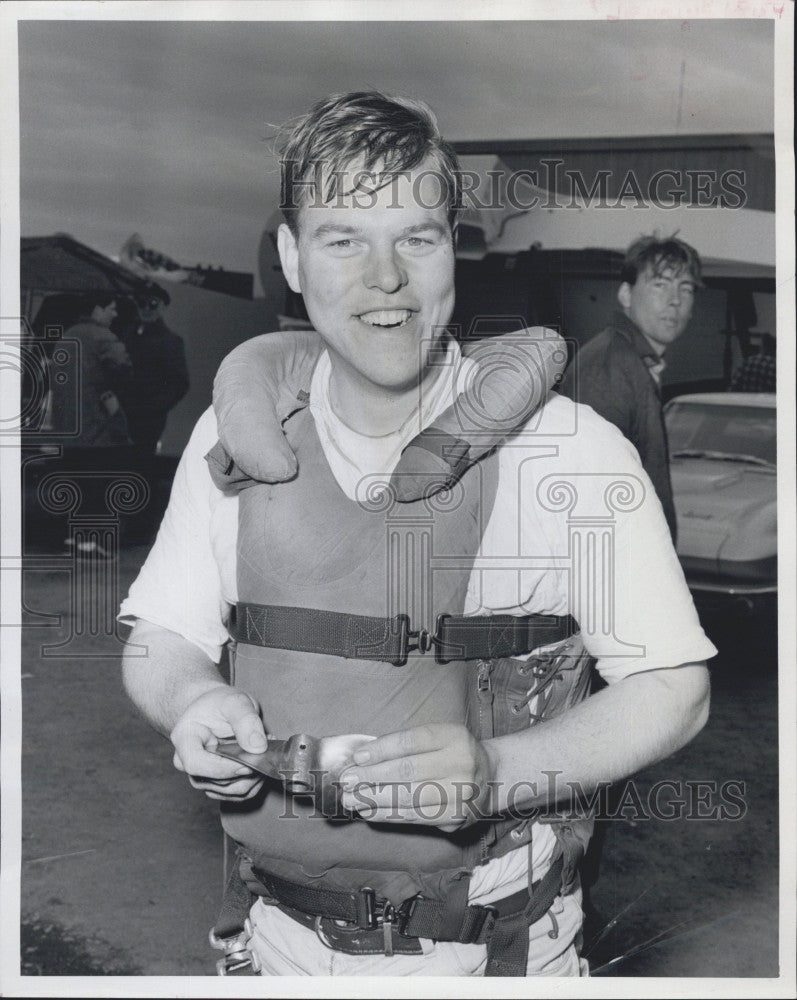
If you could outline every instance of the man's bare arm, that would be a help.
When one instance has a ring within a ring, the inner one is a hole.
[[[180,635],[146,621],[138,620],[130,635],[123,660],[123,682],[128,695],[151,724],[175,746],[174,766],[187,773],[192,784],[214,798],[245,798],[257,792],[262,779],[247,768],[212,753],[220,737],[234,736],[244,749],[257,753],[265,750],[267,742],[257,706],[248,695],[232,688],[223,680],[215,665],[203,651]],[[141,646],[147,653],[141,655]]]
[[[708,671],[704,663],[692,663],[669,669],[660,669],[632,675],[602,690],[562,715],[539,726],[487,742],[487,747],[500,788],[495,806],[500,810],[507,807],[506,794],[511,785],[527,781],[537,785],[537,795],[519,793],[517,805],[544,805],[548,803],[551,781],[543,772],[556,771],[558,782],[577,782],[585,790],[626,777],[672,754],[694,738],[707,721],[709,705]]]
[[[708,673],[704,663],[695,663],[633,675],[612,685],[560,716],[520,732],[480,742],[474,739],[463,725],[432,724],[381,737],[354,753],[355,765],[340,776],[349,787],[343,803],[372,821],[414,821],[452,828],[474,816],[462,813],[462,786],[474,786],[476,804],[484,815],[513,808],[550,805],[551,772],[556,772],[556,788],[561,794],[569,791],[568,781],[587,791],[602,783],[625,777],[675,752],[697,734],[707,719],[709,694]],[[386,783],[383,791],[362,787]],[[405,808],[395,808],[398,800]]]

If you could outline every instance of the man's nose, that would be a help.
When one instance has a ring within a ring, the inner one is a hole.
[[[369,255],[363,280],[368,288],[376,288],[387,293],[395,292],[407,284],[407,275],[404,265],[396,251],[393,247],[375,248]]]

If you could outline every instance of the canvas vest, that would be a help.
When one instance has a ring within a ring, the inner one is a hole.
[[[299,472],[291,482],[276,484],[252,483],[240,490],[237,560],[238,601],[256,604],[287,606],[389,618],[399,613],[409,614],[412,628],[433,630],[439,613],[462,614],[472,568],[499,484],[497,452],[474,464],[449,492],[410,503],[396,503],[383,488],[382,478],[365,479],[356,501],[345,496],[327,463],[309,408],[297,410],[285,423],[286,437],[297,455]],[[436,662],[430,655],[412,654],[405,665],[236,643],[234,683],[258,701],[267,733],[280,739],[301,732],[318,737],[360,733],[376,736],[428,723],[465,723],[478,739],[504,734],[529,726],[528,692],[537,685],[547,718],[587,695],[589,660],[577,635],[553,653],[559,659],[551,671],[551,658]],[[530,842],[532,819],[482,820],[451,834],[432,827],[323,817],[311,801],[288,796],[278,783],[267,782],[262,794],[250,802],[222,804],[222,820],[226,831],[257,868],[315,887],[354,890],[367,885],[397,904],[419,892],[428,898],[444,898],[452,882],[470,875],[477,865]],[[564,845],[585,844],[587,836],[567,834],[569,824],[560,824]],[[578,852],[570,850],[566,868],[571,882]]]

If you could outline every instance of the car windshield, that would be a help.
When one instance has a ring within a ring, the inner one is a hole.
[[[674,401],[665,410],[670,457],[710,457],[727,460],[748,461],[753,463],[776,465],[776,410],[772,407],[731,405]]]

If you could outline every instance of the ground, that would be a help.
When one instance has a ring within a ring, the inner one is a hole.
[[[70,562],[32,554],[24,579],[22,799],[22,969],[26,975],[213,975],[215,956],[206,937],[216,915],[222,888],[222,845],[214,805],[172,768],[170,747],[135,713],[121,689],[119,662],[121,639],[109,624],[112,608],[127,589],[147,549],[127,548],[86,587],[74,585]],[[599,876],[593,887],[585,948],[595,975],[644,976],[772,977],[778,972],[778,762],[776,629],[772,613],[753,618],[707,612],[703,621],[721,653],[711,664],[713,693],[711,717],[705,729],[687,748],[636,777],[637,798],[621,787],[613,789],[609,808],[618,814],[602,823],[603,847]],[[709,818],[644,819],[641,809],[660,780],[673,780],[661,802],[694,795],[693,811]],[[728,818],[715,817],[720,785],[726,782]]]

